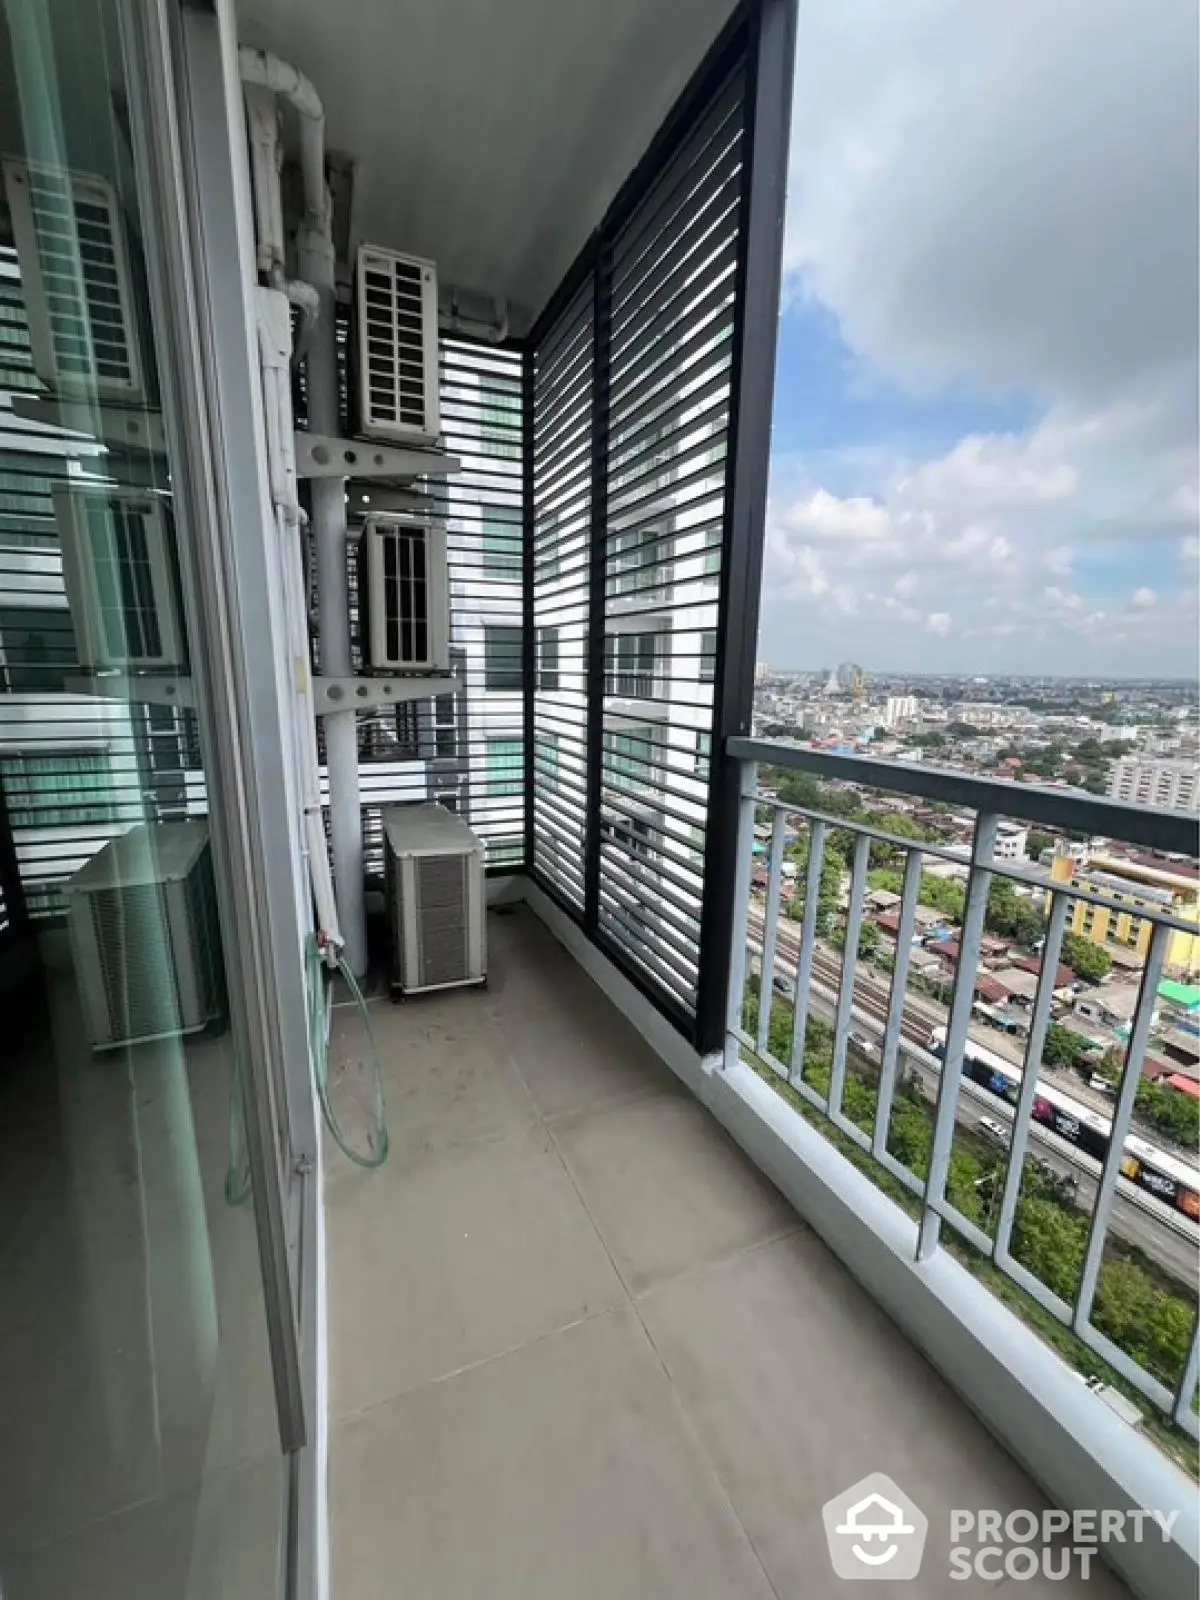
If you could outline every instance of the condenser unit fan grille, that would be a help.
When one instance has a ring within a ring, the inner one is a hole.
[[[370,256],[363,262],[362,313],[365,319],[366,385],[371,425],[384,428],[400,425],[420,432],[426,424],[427,408],[423,274],[417,262]]]

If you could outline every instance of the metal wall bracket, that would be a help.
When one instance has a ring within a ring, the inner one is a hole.
[[[432,447],[397,446],[366,440],[347,440],[303,430],[295,430],[296,471],[301,478],[319,478],[323,477],[409,479],[431,475],[446,475],[461,470],[461,460]]]
[[[104,443],[112,449],[144,451],[157,455],[165,454],[167,447],[162,416],[157,412],[136,408],[94,403],[90,400],[73,400],[64,396],[49,397],[13,395],[12,410],[16,415],[44,426],[63,429],[93,437],[98,427]]]
[[[151,704],[191,708],[195,705],[191,677],[166,675],[146,676],[128,676],[121,674],[102,675],[74,676],[65,679],[65,688],[71,693],[138,704]]]
[[[316,715],[396,705],[456,692],[460,686],[458,680],[452,676],[373,678],[313,676],[312,681]]]

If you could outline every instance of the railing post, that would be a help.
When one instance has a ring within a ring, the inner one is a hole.
[[[732,1068],[738,1062],[739,1046],[735,1034],[740,1027],[744,993],[758,770],[756,763],[739,763],[741,787],[735,847],[737,868],[730,930],[729,979],[725,1018],[725,1030],[721,1048],[725,1070]]]
[[[805,1046],[810,999],[818,906],[827,825],[822,820],[813,820],[810,825],[804,908],[796,970],[793,1016],[793,1037],[789,1073],[790,1084],[803,1075]]]
[[[990,871],[999,819],[995,813],[980,812],[976,819],[966,902],[962,921],[960,948],[938,1090],[935,1124],[918,1246],[918,1260],[926,1260],[938,1246],[941,1218],[933,1206],[944,1199],[960,1088],[964,1051],[968,1036],[974,993],[974,976],[977,969],[990,887]]]
[[[784,812],[777,808],[774,812],[773,817],[769,864],[768,887],[764,911],[757,1046],[760,1057],[769,1049],[769,1040],[773,995],[775,957],[777,945],[781,889],[784,825]]]
[[[1166,925],[1156,924],[1147,954],[1122,1077],[1113,1111],[1108,1150],[1095,1194],[1090,1231],[1075,1307],[1074,1324],[1077,1330],[1089,1321],[1126,1139],[1130,1130],[1136,1094],[1153,1020],[1158,990],[1171,933]]]

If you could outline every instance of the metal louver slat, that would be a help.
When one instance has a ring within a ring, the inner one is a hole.
[[[570,905],[582,913],[585,900],[584,864],[587,829],[587,670],[588,664],[593,391],[593,284],[588,281],[532,358],[533,454],[533,617],[537,661],[532,714],[534,750],[533,868]],[[554,668],[546,668],[547,645],[553,638]]]

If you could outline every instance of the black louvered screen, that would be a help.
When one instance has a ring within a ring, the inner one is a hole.
[[[533,621],[535,630],[533,866],[570,906],[582,913],[585,901],[585,852],[587,840],[587,673],[592,500],[593,404],[593,284],[589,278],[533,355]]]
[[[618,208],[597,237],[590,271],[550,325],[539,329],[533,357],[533,614],[539,673],[533,700],[534,757],[533,872],[689,1032],[696,1016],[704,887],[729,472],[734,337],[744,193],[744,58],[735,52],[704,102],[696,104],[637,201]],[[550,627],[557,666],[544,672]]]
[[[605,934],[691,1014],[697,990],[726,484],[743,142],[743,73],[739,70],[725,83],[613,243],[604,568],[604,683],[600,806],[599,919]]]
[[[447,522],[451,646],[460,687],[457,695],[430,704],[430,796],[458,810],[484,842],[488,867],[524,866],[525,796],[524,792],[523,607],[523,444],[522,359],[517,352],[445,338],[440,357],[442,442],[463,463],[461,472],[426,482],[433,515]]]

